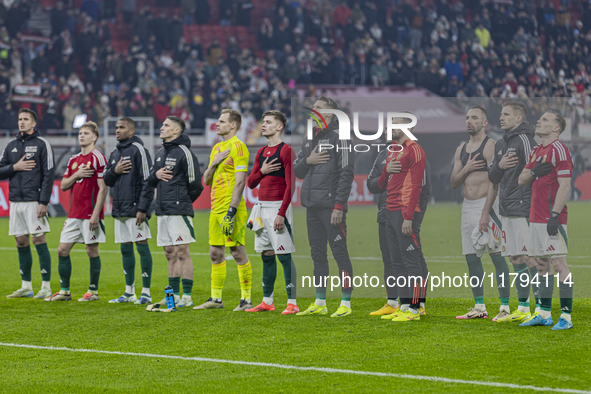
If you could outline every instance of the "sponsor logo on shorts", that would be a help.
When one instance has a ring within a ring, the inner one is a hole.
[[[141,238],[144,236],[140,233],[138,233],[138,236],[137,234],[136,239]]]
[[[94,234],[90,240],[91,241],[97,240],[96,239],[96,234],[95,236]]]
[[[175,242],[179,242],[183,241],[183,239],[180,235],[176,240]]]
[[[337,236],[334,241],[336,242],[342,240],[342,237],[339,235],[341,234],[337,235]]]
[[[34,231],[41,231],[42,230],[41,226],[37,226],[36,230]]]
[[[555,251],[555,247],[554,249],[553,245],[550,245],[546,250],[546,252],[553,251]]]
[[[412,251],[416,250],[414,249],[416,248],[412,245],[414,244],[410,244],[408,248],[406,250],[407,252]]]
[[[527,252],[527,248],[524,246],[522,250],[522,252]]]
[[[277,250],[280,251],[284,251],[285,249],[282,244]]]

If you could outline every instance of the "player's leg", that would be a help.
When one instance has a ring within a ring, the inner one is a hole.
[[[263,273],[262,277],[263,291],[263,301],[257,306],[244,310],[247,312],[253,312],[274,311],[275,309],[273,301],[274,291],[274,286],[277,274],[277,268],[275,250],[262,250],[261,257],[263,264]]]
[[[415,212],[413,220],[413,229],[414,233],[419,245],[420,258],[421,274],[423,279],[422,286],[419,298],[420,307],[419,308],[419,313],[421,317],[426,315],[425,307],[429,273],[427,265],[423,254],[422,245],[420,234],[421,227],[424,216],[424,212]]]
[[[89,258],[90,264],[90,281],[87,293],[84,294],[82,298],[77,300],[83,302],[88,301],[94,301],[99,300],[98,290],[99,286],[99,282],[101,270],[101,260],[99,254],[99,243],[86,244],[86,251]]]
[[[473,308],[463,315],[456,316],[456,319],[463,319],[484,318],[488,317],[484,301],[484,292],[482,283],[480,281],[484,274],[484,270],[481,259],[478,255],[472,240],[472,234],[475,228],[479,226],[479,220],[481,216],[485,199],[471,200],[464,198],[462,206],[461,215],[462,255],[464,255],[467,263],[469,278],[476,277],[477,286],[472,286],[473,280],[469,281],[475,304]]]
[[[47,216],[39,218],[37,214],[39,206],[38,202],[21,203],[22,216],[25,220],[28,232],[31,236],[31,241],[35,246],[39,259],[40,270],[42,278],[42,288],[34,298],[39,299],[45,298],[52,295],[50,283],[51,275],[51,256],[48,249],[45,234],[50,232],[50,228]]]
[[[252,308],[251,296],[252,280],[252,267],[246,252],[245,246],[238,244],[234,246],[230,246],[230,252],[237,264],[241,294],[240,304],[233,311],[243,311]],[[227,242],[225,246],[229,246]]]
[[[182,281],[183,295],[178,303],[177,307],[192,307],[193,305],[191,294],[193,285],[194,269],[193,263],[190,254],[190,243],[173,246],[175,247],[178,264],[181,273]]]
[[[520,324],[520,326],[551,326],[553,323],[551,313],[553,288],[554,286],[554,279],[552,267],[552,264],[549,258],[536,258],[539,285],[541,308],[539,313],[535,314],[529,319]]]
[[[555,257],[550,259],[552,265],[557,274],[560,300],[561,316],[557,324],[551,329],[556,330],[568,329],[572,328],[572,321],[571,317],[573,300],[573,285],[572,274],[569,269],[567,262],[566,256],[559,257]]]
[[[60,277],[60,291],[45,299],[45,301],[71,301],[70,280],[72,269],[70,255],[71,250],[75,244],[74,242],[60,242],[57,252],[58,252],[58,273]],[[62,237],[64,232],[62,231]]]
[[[402,222],[399,223],[396,212],[386,211],[386,235],[388,243],[388,250],[392,266],[392,278],[388,279],[393,287],[397,287],[400,304],[396,311],[390,314],[384,315],[380,318],[389,320],[397,317],[399,313],[408,311],[410,304],[412,295],[409,294],[409,290],[406,285],[407,272],[402,257],[401,248],[399,240],[399,230],[401,230]]]
[[[210,245],[209,256],[212,264],[211,277],[211,297],[204,303],[193,308],[197,310],[206,309],[216,309],[223,308],[222,295],[223,288],[226,276],[225,246],[223,245]]]
[[[407,291],[412,295],[407,311],[399,313],[392,321],[409,321],[420,320],[420,315],[419,313],[422,290],[425,284],[425,278],[422,277],[423,270],[421,266],[421,246],[418,241],[417,226],[416,221],[413,219],[411,235],[407,235],[402,232],[403,219],[402,212],[399,210],[394,212],[394,228],[398,240],[403,263],[406,270],[406,285]]]
[[[306,211],[306,219],[308,238],[311,251],[311,256],[314,264],[313,279],[313,283],[316,293],[316,298],[314,302],[310,304],[308,308],[296,314],[300,316],[320,314],[324,315],[328,313],[326,305],[326,282],[329,274],[329,270],[327,254],[327,243],[328,239],[325,225],[322,222],[322,218],[320,214],[321,210],[308,208]]]
[[[29,240],[29,234],[16,236],[15,239],[18,253],[19,265],[19,269],[21,276],[21,282],[22,280],[21,288],[6,296],[8,298],[29,298],[34,296],[32,285],[31,271],[32,269],[32,257]]]
[[[394,267],[390,256],[386,231],[386,223],[379,223],[378,236],[379,234],[379,244],[382,256],[382,260],[384,265],[384,272],[383,277],[387,295],[387,302],[383,307],[376,311],[370,313],[370,315],[388,315],[396,312],[399,307],[398,298],[398,290],[392,278],[395,278]]]
[[[489,254],[494,266],[497,279],[497,285],[501,302],[501,304],[499,312],[493,320],[493,322],[510,314],[509,304],[510,292],[510,281],[509,268],[505,258],[501,253],[494,253]]]
[[[142,284],[141,297],[134,303],[139,305],[148,304],[152,302],[150,289],[151,287],[151,281],[152,273],[153,261],[151,253],[147,239],[140,241],[136,242],[136,246],[138,253],[140,256],[140,263],[142,275]],[[146,228],[150,229],[146,225]]]
[[[123,270],[125,278],[125,291],[123,295],[115,299],[109,300],[109,303],[122,303],[135,302],[137,299],[135,295],[134,282],[135,284],[135,255],[133,245],[134,238],[132,236],[127,225],[127,218],[114,218],[114,225],[115,243],[120,244],[120,249],[122,257]]]
[[[287,253],[285,254],[278,254],[277,257],[283,268],[284,278],[286,287],[287,297],[287,305],[286,309],[281,314],[294,314],[299,312],[299,306],[298,308],[296,297],[297,297],[296,292],[297,277],[296,268],[291,253]]]
[[[323,219],[328,237],[328,241],[334,258],[338,266],[339,271],[338,274],[341,280],[342,298],[340,306],[330,317],[344,317],[352,314],[351,303],[351,297],[353,289],[353,269],[348,252],[347,241],[346,213],[343,212],[342,221],[339,225],[334,226],[330,224],[332,212],[332,209],[322,210]]]
[[[169,286],[173,289],[173,293],[175,297],[175,302],[180,300],[180,287],[182,270],[178,261],[177,251],[174,245],[163,246],[165,257],[167,261],[168,271],[168,280]]]
[[[35,246],[39,259],[40,270],[42,279],[42,285],[41,289],[34,298],[37,299],[43,299],[52,295],[50,282],[51,276],[51,255],[48,248],[45,233],[33,234],[31,241]]]

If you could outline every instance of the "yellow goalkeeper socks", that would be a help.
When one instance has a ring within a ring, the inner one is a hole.
[[[224,283],[226,276],[226,260],[221,263],[217,264],[212,264],[211,283],[211,297],[215,299],[222,299],[222,294]]]
[[[241,298],[244,299],[250,300],[251,298],[252,273],[252,268],[249,260],[246,264],[242,265],[238,265],[238,270],[241,292]]]

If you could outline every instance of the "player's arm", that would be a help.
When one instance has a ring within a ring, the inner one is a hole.
[[[293,164],[294,174],[298,179],[304,179],[308,172],[311,166],[306,163],[307,156],[308,156],[305,152],[305,145],[311,143],[309,140],[304,139],[301,150],[299,152],[296,159]]]
[[[295,188],[295,178],[292,172],[293,171],[292,164],[295,159],[295,154],[293,150],[289,145],[285,145],[280,154],[280,163],[284,165],[286,187],[284,193],[281,206],[274,222],[274,231],[281,231],[284,227],[286,212],[292,199],[293,192]]]
[[[10,153],[9,148],[11,144],[7,144],[5,148],[2,153],[0,160],[0,180],[8,179],[17,172],[13,169],[13,165],[10,160]]]
[[[148,151],[144,148],[144,155],[142,155],[138,148],[139,159],[141,162],[140,176],[142,177],[142,189],[140,195],[138,206],[138,210],[136,214],[136,225],[140,225],[145,221],[146,215],[154,198],[154,188],[149,184],[148,180],[151,174],[149,170],[152,166],[151,158]],[[104,178],[106,178],[106,174],[105,172]],[[105,180],[105,184],[107,184],[106,179]]]
[[[223,151],[217,154],[214,158],[210,160],[210,165],[205,171],[203,175],[203,182],[207,185],[212,185],[214,175],[217,168],[228,156],[230,153],[230,149],[225,150],[227,151]]]
[[[42,177],[40,194],[38,211],[37,212],[37,217],[40,218],[45,217],[47,213],[47,206],[50,200],[52,192],[55,170],[55,166],[53,152],[51,147],[44,143],[41,146],[39,158],[40,158],[41,172],[41,177]]]
[[[165,152],[161,150],[156,155],[157,159],[153,164],[150,170],[150,174],[148,178],[148,183],[152,188],[156,188],[160,180],[167,182],[172,178],[172,171],[165,171]],[[160,161],[157,160],[160,158]]]
[[[111,153],[107,162],[107,163],[103,178],[106,185],[110,187],[116,186],[115,185],[115,183],[119,175],[114,171],[116,166],[112,164],[113,159],[114,161],[114,156],[117,149],[114,149]]]
[[[498,155],[495,153],[492,161],[489,167],[488,175],[489,181],[495,184],[499,184],[501,181],[504,173],[504,169],[501,169],[500,164],[501,161],[506,162],[502,159],[508,157],[507,153],[503,156]],[[496,143],[494,151],[497,152],[501,146],[497,147],[501,141],[500,140]]]
[[[369,175],[366,182],[368,190],[373,194],[380,194],[384,191],[379,187],[378,181],[382,172],[383,168],[380,163],[385,159],[385,155],[380,152],[377,156],[375,160]],[[381,151],[386,152],[388,151]]]
[[[197,157],[190,151],[190,157],[187,157],[187,164],[188,164],[186,173],[188,182],[188,192],[192,202],[194,202],[201,194],[204,188],[203,187],[201,179],[201,175],[199,167],[199,163]]]
[[[571,187],[571,177],[558,177],[559,188],[558,188],[556,196],[554,205],[552,209],[552,213],[560,213],[563,209],[567,202]]]
[[[531,173],[531,170],[528,168],[524,168],[521,173],[518,179],[518,185],[522,187],[532,183],[535,178]]]
[[[348,140],[340,140],[342,150],[337,149],[336,156],[336,162],[338,163],[337,170],[339,173],[339,181],[337,186],[335,203],[331,217],[331,225],[339,225],[342,221],[344,205],[346,204],[350,195],[353,179],[354,181],[354,167],[355,155],[353,151],[349,151]]]
[[[403,218],[407,225],[412,225],[412,221],[416,207],[417,207],[419,198],[422,191],[422,185],[425,172],[426,157],[421,148],[411,148],[413,162],[410,167],[411,185],[411,191],[409,197],[408,204],[405,210],[403,210]],[[413,230],[409,227],[406,235],[410,235]],[[403,234],[405,231],[405,227],[403,224]]]
[[[72,171],[70,167],[70,163],[68,163],[68,167],[61,182],[61,190],[64,191],[70,190],[76,182],[80,179],[91,177],[93,176],[94,172],[93,168],[89,168],[84,165],[80,165],[76,171],[72,173]]]
[[[488,226],[490,214],[490,211],[497,197],[498,193],[498,185],[492,184],[494,183],[489,183],[486,200],[484,205],[479,224],[479,230],[483,232],[488,230]],[[493,141],[489,140],[483,151],[484,158],[487,162],[491,162],[494,156],[494,149],[495,145]]]
[[[241,201],[245,185],[246,185],[246,172],[242,171],[240,172],[235,172],[235,185],[232,194],[232,201],[231,199],[230,207],[234,208],[238,207]]]
[[[258,186],[264,175],[261,170],[259,163],[260,157],[264,148],[263,146],[256,154],[254,163],[253,168],[247,180],[247,185],[250,189],[254,189]]]
[[[105,203],[108,192],[108,188],[103,179],[98,177],[97,182],[99,189],[96,204],[93,211],[90,221],[89,226],[90,230],[96,230],[99,226],[100,214],[103,208],[104,203]]]

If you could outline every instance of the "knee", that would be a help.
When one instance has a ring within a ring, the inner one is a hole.
[[[44,236],[40,236],[38,237],[32,237],[32,242],[35,246],[46,243],[45,237]]]
[[[263,257],[264,256],[271,256],[275,255],[275,252],[272,250],[266,250],[261,253]]]
[[[221,263],[224,259],[225,255],[224,254],[221,250],[215,249],[210,249],[209,255],[212,262],[215,263]]]
[[[164,251],[165,257],[168,261],[169,261],[176,258],[177,256],[176,252],[166,251]]]
[[[184,262],[190,259],[190,256],[188,252],[182,251],[178,251],[176,254],[177,259],[181,262]]]
[[[29,246],[29,239],[28,235],[25,236],[15,237],[16,245],[18,248]]]
[[[94,247],[94,245],[90,246],[87,246],[86,249],[87,254],[89,258],[95,258],[99,256],[98,249],[98,247]]]
[[[57,250],[58,256],[61,257],[67,257],[69,254],[69,250],[66,249],[68,248],[63,247],[60,245]]]

